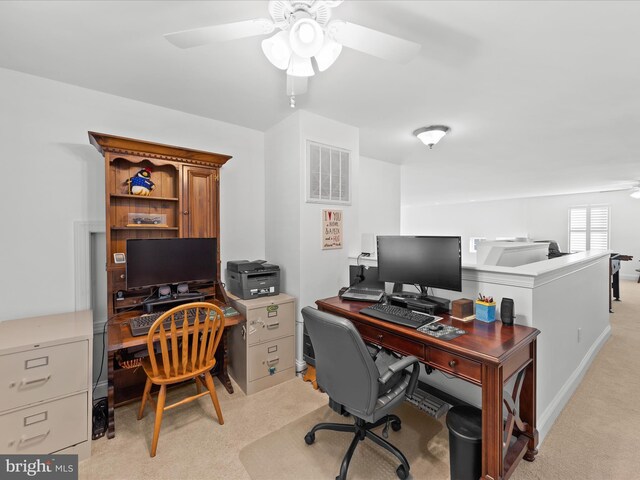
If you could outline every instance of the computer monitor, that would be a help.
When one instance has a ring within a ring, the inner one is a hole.
[[[128,239],[126,243],[126,281],[127,289],[143,288],[200,281],[212,281],[217,279],[217,238],[166,238],[164,239]]]
[[[461,237],[457,236],[377,236],[378,268],[380,281],[391,282],[398,284],[412,284],[420,286],[424,294],[429,287],[456,291],[462,291],[461,271]]]

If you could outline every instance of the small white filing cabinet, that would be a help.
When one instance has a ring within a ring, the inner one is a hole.
[[[233,306],[246,317],[246,321],[231,328],[229,347],[229,372],[244,392],[249,395],[295,377],[295,344],[294,340],[295,324],[295,299],[289,295],[283,294],[247,300],[242,300],[228,293]]]
[[[91,451],[92,415],[91,381],[92,367],[93,318],[91,311],[75,312],[0,322],[0,452],[8,454],[50,454],[55,453],[78,454],[80,460],[89,458]]]

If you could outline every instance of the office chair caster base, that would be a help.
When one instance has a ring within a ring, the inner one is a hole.
[[[396,475],[397,475],[399,479],[404,480],[408,478],[408,472],[402,464],[398,466],[396,470]]]
[[[310,445],[314,443],[315,439],[315,433],[311,432],[310,432],[306,434],[304,438],[307,445]]]

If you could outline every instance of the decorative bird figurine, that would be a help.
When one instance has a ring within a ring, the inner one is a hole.
[[[144,196],[149,196],[152,190],[155,189],[155,184],[150,180],[151,174],[151,170],[148,168],[144,168],[135,173],[137,174],[130,178],[126,182],[128,185],[130,194]]]

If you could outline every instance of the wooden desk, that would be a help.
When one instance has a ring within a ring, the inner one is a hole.
[[[360,302],[343,301],[337,297],[316,301],[319,309],[351,320],[366,341],[383,346],[405,355],[414,355],[429,368],[433,368],[482,387],[482,479],[508,479],[522,458],[532,462],[537,453],[538,435],[536,428],[536,340],[539,330],[524,326],[503,326],[501,322],[484,323],[476,320],[466,323],[450,319],[448,315],[443,315],[442,323],[464,328],[468,333],[448,341],[443,341],[409,328],[393,324],[360,314],[359,310],[371,304]],[[505,383],[516,376],[513,392],[504,392]],[[503,404],[507,415],[505,420]]]
[[[141,367],[131,369],[133,375],[138,375],[141,380],[133,387],[127,388],[122,392],[116,392],[115,370],[116,354],[118,350],[146,346],[147,335],[132,336],[128,321],[132,317],[139,316],[142,312],[138,310],[119,314],[111,318],[108,322],[108,329],[107,333],[108,343],[108,424],[107,438],[113,438],[115,434],[114,407],[140,399],[144,385],[145,374]],[[225,330],[216,354],[216,360],[217,376],[230,394],[234,392],[227,370],[228,356],[228,328],[246,320],[242,314],[229,317],[225,317]],[[222,308],[223,304],[216,300],[208,300]]]

